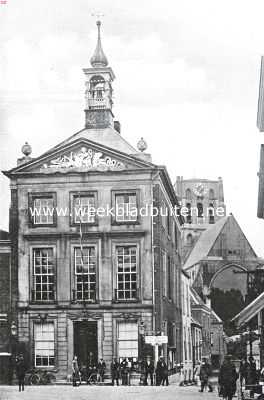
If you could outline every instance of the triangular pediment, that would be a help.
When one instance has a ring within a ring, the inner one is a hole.
[[[141,160],[134,156],[123,153],[83,138],[79,138],[74,141],[58,148],[54,148],[50,151],[45,153],[37,158],[31,160],[7,172],[6,175],[22,174],[27,173],[38,173],[49,174],[60,173],[83,172],[97,171],[101,172],[118,171],[123,171],[131,169],[147,168],[154,167],[152,163]]]

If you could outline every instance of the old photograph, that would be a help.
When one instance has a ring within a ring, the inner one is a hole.
[[[178,0],[0,0],[0,400],[105,400],[206,400],[264,400],[264,22],[264,3],[260,1]]]

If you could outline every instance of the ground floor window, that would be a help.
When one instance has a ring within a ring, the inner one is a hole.
[[[38,367],[54,366],[54,323],[34,323],[34,346],[35,362],[35,366]]]
[[[138,326],[137,322],[129,322],[123,321],[118,323],[117,330],[118,352],[118,357],[121,358],[134,358],[132,359],[138,358]]]

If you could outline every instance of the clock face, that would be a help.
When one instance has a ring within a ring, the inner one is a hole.
[[[208,191],[208,189],[201,183],[197,183],[194,188],[193,191],[195,195],[199,197],[203,197]]]

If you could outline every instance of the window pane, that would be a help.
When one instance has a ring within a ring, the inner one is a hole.
[[[35,363],[36,366],[54,366],[54,323],[34,323],[34,341]]]
[[[96,260],[95,247],[86,247],[82,248],[76,248],[74,253],[75,257],[75,278],[77,293],[77,300],[84,300],[95,301],[96,297]]]
[[[73,203],[74,205],[74,222],[77,223],[94,223],[95,221],[95,197],[94,195],[90,195],[88,196],[79,196],[81,197],[75,196],[74,199]]]
[[[137,285],[137,258],[136,254],[137,250],[136,246],[116,246],[117,264],[117,299],[121,299],[132,300],[137,298],[137,293],[136,289]]]
[[[137,221],[137,207],[136,196],[135,192],[130,194],[115,194],[115,199],[116,221],[121,222],[132,221],[130,222]]]
[[[45,198],[35,198],[33,202],[33,209],[32,211],[34,212],[33,216],[33,220],[34,224],[52,224],[53,222],[54,205],[54,201],[52,197],[49,197]]]
[[[35,299],[41,301],[54,300],[54,284],[55,280],[54,278],[54,274],[53,249],[49,248],[45,248],[41,249],[33,249],[33,277],[34,291]]]

